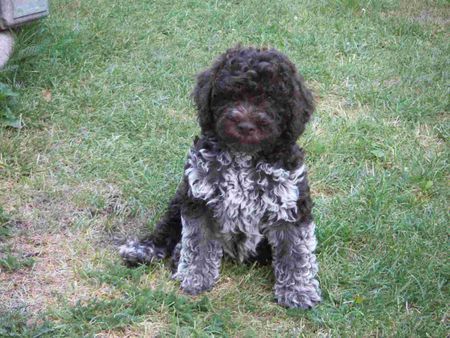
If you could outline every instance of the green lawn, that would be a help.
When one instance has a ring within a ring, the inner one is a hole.
[[[449,46],[450,6],[448,1],[339,0],[281,1],[123,1],[99,0],[83,1],[53,0],[50,17],[17,32],[16,51],[7,68],[0,73],[0,80],[20,96],[8,104],[11,111],[6,119],[3,99],[0,134],[0,336],[209,336],[347,336],[446,337],[448,318],[448,216]],[[132,269],[123,268],[114,247],[118,239],[150,229],[158,219],[181,178],[185,156],[194,136],[199,132],[190,96],[196,73],[208,66],[213,58],[236,43],[276,47],[294,61],[317,97],[316,115],[299,142],[306,150],[315,207],[323,303],[311,311],[287,310],[276,305],[272,293],[273,276],[270,267],[243,266],[225,262],[218,285],[210,293],[194,298],[180,294],[178,284],[172,281],[167,263]],[[5,126],[7,120],[23,121],[24,127],[17,129]]]

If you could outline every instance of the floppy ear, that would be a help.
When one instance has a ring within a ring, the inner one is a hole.
[[[213,129],[213,118],[210,105],[211,97],[212,84],[213,80],[212,79],[213,75],[211,70],[207,70],[197,75],[197,83],[195,88],[193,92],[194,101],[197,107],[198,114],[198,118],[202,133]]]
[[[295,142],[298,138],[303,132],[306,124],[310,119],[315,108],[314,103],[313,97],[311,93],[306,87],[303,80],[302,76],[297,73],[293,82],[294,91],[292,96],[290,100],[291,118],[288,122],[288,128],[286,132],[289,140]]]

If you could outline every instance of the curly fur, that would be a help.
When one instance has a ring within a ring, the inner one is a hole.
[[[310,308],[320,301],[320,291],[316,276],[318,268],[314,252],[316,245],[311,201],[303,152],[296,144],[314,110],[312,97],[292,62],[284,55],[273,49],[245,48],[238,46],[219,56],[211,68],[199,74],[193,95],[197,108],[201,134],[189,152],[182,181],[165,215],[148,238],[138,241],[131,241],[121,247],[120,253],[127,264],[149,263],[172,255],[175,272],[173,277],[181,282],[181,287],[186,293],[195,294],[211,289],[219,276],[220,263],[224,254],[241,262],[272,262],[276,281],[274,289],[278,304],[289,307]]]

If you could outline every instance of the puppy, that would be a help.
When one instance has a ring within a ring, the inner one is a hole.
[[[172,255],[176,271],[173,277],[181,282],[183,292],[195,295],[212,288],[218,278],[222,256],[226,255],[240,262],[272,261],[276,282],[274,288],[276,299],[281,306],[297,308],[310,308],[321,300],[319,286],[316,276],[318,267],[314,253],[316,246],[312,208],[303,151],[296,143],[313,113],[314,107],[312,96],[294,65],[286,56],[273,49],[246,48],[238,46],[220,55],[211,67],[199,74],[193,96],[197,108],[201,134],[195,141],[188,154],[182,181],[164,216],[149,236],[141,241],[131,241],[120,247],[120,254],[128,265],[146,264]]]

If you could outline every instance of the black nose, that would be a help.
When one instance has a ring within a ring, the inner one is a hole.
[[[255,125],[249,122],[240,122],[237,126],[238,129],[242,134],[247,135],[252,134],[255,130],[256,129]]]

